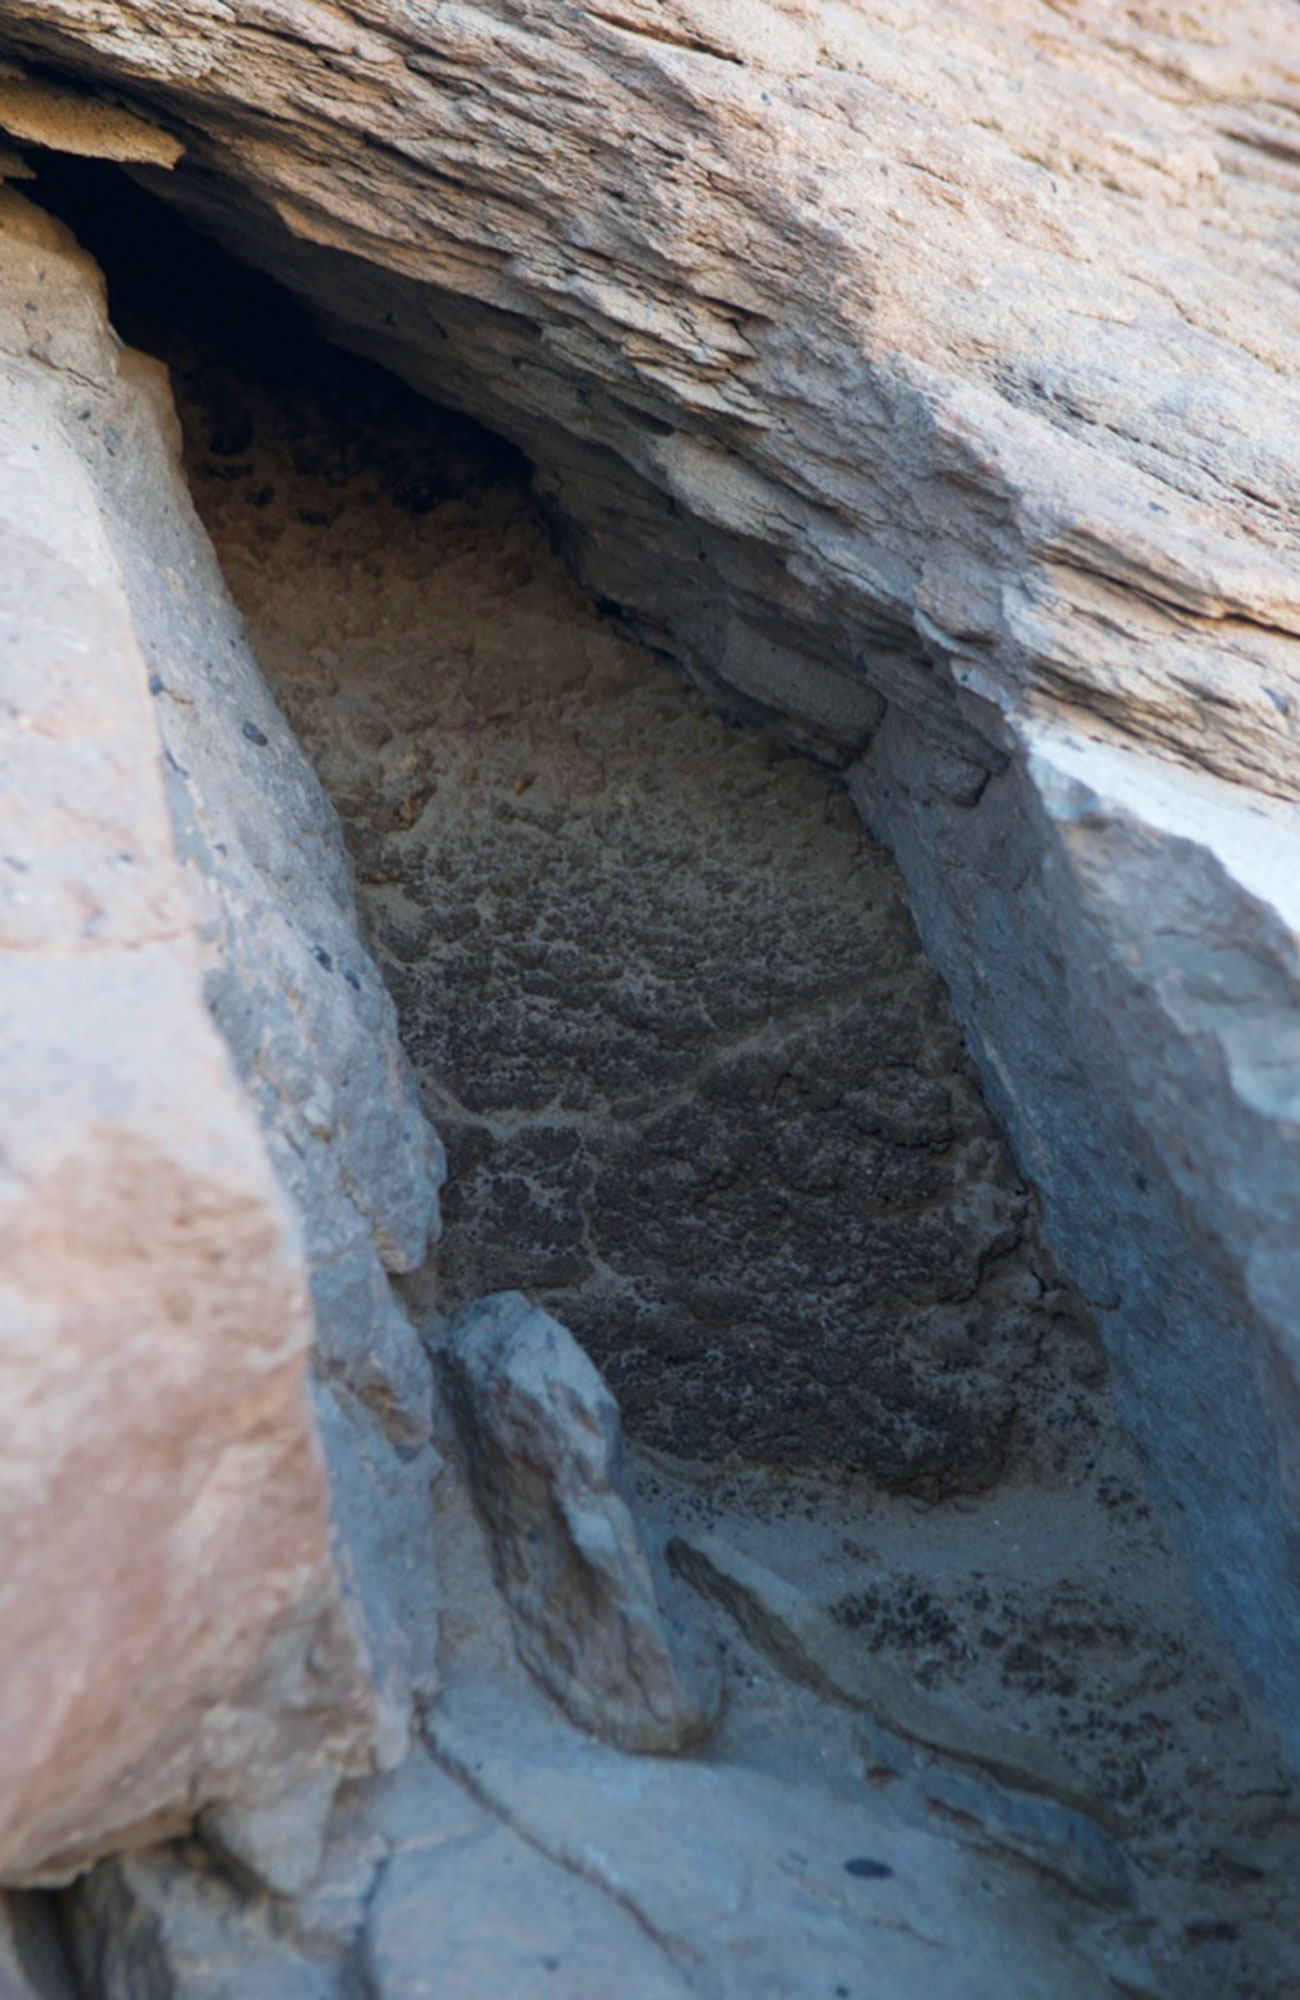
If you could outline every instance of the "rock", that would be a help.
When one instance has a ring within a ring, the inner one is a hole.
[[[1300,817],[1293,806],[1046,716],[1022,727],[1026,762],[991,780],[975,808],[952,807],[937,792],[922,735],[898,717],[854,783],[872,825],[894,844],[910,880],[921,937],[943,967],[1019,1159],[1042,1193],[1047,1231],[1078,1276],[1115,1358],[1118,1408],[1142,1444],[1157,1498],[1188,1551],[1197,1585],[1289,1742],[1295,1714],[1277,1615],[1297,1576],[1294,1332],[1300,1273],[1295,1267],[1300,1031]]]
[[[440,1160],[398,1049],[390,1005],[358,940],[338,830],[317,783],[265,693],[172,457],[176,423],[158,367],[120,350],[104,316],[101,279],[63,231],[7,191],[0,196],[0,346],[6,393],[0,493],[8,564],[1,852],[4,856],[0,1218],[7,1289],[0,1327],[0,1607],[0,1880],[62,1881],[117,1841],[174,1835],[209,1801],[237,1811],[401,1757],[414,1691],[431,1684],[436,1605],[431,1550],[430,1376],[384,1275],[418,1262],[435,1219]],[[353,1556],[341,1498],[359,1483],[385,1494]],[[314,1363],[334,1442],[359,1462],[328,1466],[307,1382]],[[312,1290],[339,1315],[313,1357]],[[399,1555],[388,1587],[379,1553]]]
[[[467,1308],[454,1318],[439,1352],[477,1506],[491,1527],[496,1575],[510,1610],[517,1650],[524,1662],[579,1726],[626,1749],[645,1752],[676,1752],[704,1738],[716,1717],[719,1689],[716,1672],[667,1621],[658,1602],[653,1571],[636,1526],[616,1404],[594,1367],[562,1325],[517,1293],[501,1293]]]
[[[0,63],[0,125],[16,139],[34,145],[89,157],[141,162],[170,168],[184,152],[183,141],[92,93],[30,77],[18,67]]]
[[[1076,1942],[1087,1929],[1042,1898],[1041,1886],[1002,1864],[915,1826],[874,1794],[835,1783],[798,1782],[741,1766],[629,1759],[515,1703],[482,1680],[443,1692],[429,1725],[440,1760],[536,1849],[617,1900],[710,2000],[785,2000],[792,1995],[861,1991],[865,1966],[879,2000],[912,2000],[919,1992],[945,2000],[997,1995],[997,2000],[1096,2000],[1098,1974]]]
[[[70,1934],[77,1975],[87,2000],[143,2000],[143,1996],[174,1996],[176,2000],[344,2000],[349,1988],[340,1959],[303,1950],[279,1932],[270,1898],[251,1895],[210,1864],[202,1866],[202,1850],[191,1848],[160,1847],[102,1862],[71,1899]]]
[[[972,1828],[976,1837],[1018,1855],[1099,1905],[1124,1905],[1134,1902],[1133,1878],[1121,1850],[1092,1819],[1051,1799],[1011,1791],[965,1773],[934,1769],[922,1777],[923,1795],[961,1828]]]
[[[618,1896],[608,1893],[481,1809],[455,1835],[394,1856],[385,1870],[368,1919],[365,1965],[372,1991],[388,2000],[524,2000],[604,2000],[616,1993],[636,1994],[638,2000],[683,2000],[698,1989],[659,1940],[648,1934]]]
[[[1292,1112],[1297,927],[1284,881],[1258,891],[1295,836],[1300,669],[1295,529],[1300,341],[1281,243],[1291,223],[1296,104],[1286,0],[1247,0],[1213,21],[1090,0],[1044,16],[1037,0],[981,0],[955,20],[892,7],[814,9],[801,0],[630,0],[614,12],[498,3],[420,15],[392,0],[279,9],[276,27],[193,0],[10,0],[0,44],[188,144],[175,167],[138,169],[155,188],[312,302],[338,335],[498,428],[526,449],[580,573],[648,639],[802,742],[856,768],[862,808],[902,861],[921,924],[1024,1167],[1041,1182],[1057,1250],[1097,1307],[1153,1475],[1192,1552],[1204,1594],[1299,1758],[1296,1275],[1300,1148]],[[1145,919],[1139,896],[1175,915],[1184,946]]]
[[[956,1710],[911,1683],[906,1676],[879,1660],[798,1589],[713,1534],[674,1537],[668,1557],[677,1571],[731,1614],[751,1641],[785,1672],[836,1700],[863,1709],[890,1731],[964,1763],[973,1764],[1007,1784],[1039,1793],[1098,1818],[1104,1809],[1088,1796],[1078,1772],[1047,1745],[980,1714]]]
[[[335,1774],[329,1772],[311,1777],[274,1800],[248,1807],[209,1806],[198,1818],[198,1832],[216,1855],[275,1895],[297,1896],[307,1889],[317,1875],[323,1854],[327,1827],[337,1785]]]

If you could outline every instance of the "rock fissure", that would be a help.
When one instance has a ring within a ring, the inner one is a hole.
[[[626,1915],[672,1966],[689,1974],[703,1964],[703,1953],[689,1938],[664,1932],[639,1904],[634,1891],[603,1868],[597,1855],[574,1850],[561,1838],[549,1837],[525,1816],[512,1809],[508,1801],[496,1795],[479,1767],[447,1745],[434,1731],[430,1749],[440,1768],[499,1822],[552,1865],[580,1879]]]

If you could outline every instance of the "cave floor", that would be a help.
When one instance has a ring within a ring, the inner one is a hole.
[[[426,1722],[432,1760],[343,1801],[318,1892],[366,1903],[368,1990],[382,1994],[717,1994],[1278,1996],[1297,1990],[1300,1811],[1150,1508],[1085,1315],[1053,1269],[886,856],[867,841],[838,782],[760,731],[736,729],[578,590],[551,548],[520,461],[497,441],[329,348],[243,276],[125,308],[124,330],[171,365],[193,497],[271,684],[344,821],[363,921],[450,1162],[444,1238],[435,1268],[408,1284],[412,1314],[434,1332],[457,1303],[506,1286],[529,1292],[578,1334],[619,1396],[651,1537],[718,1538],[801,1602],[835,1656],[764,1641],[678,1579],[669,1593],[723,1648],[728,1703],[704,1756],[680,1763],[623,1758],[560,1724],[515,1663],[481,1538],[452,1467],[442,1482],[443,1691]],[[966,1727],[971,1754],[945,1759],[860,1692],[855,1657],[893,1668]],[[1005,1727],[1048,1749],[1078,1774],[1078,1798],[1012,1785],[983,1746]],[[514,1920],[483,1933],[482,1899]]]

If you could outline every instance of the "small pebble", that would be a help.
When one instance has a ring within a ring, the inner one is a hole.
[[[242,733],[248,741],[260,747],[268,745],[269,739],[265,732],[252,721],[246,720],[242,726]]]
[[[856,1877],[864,1879],[884,1879],[892,1876],[894,1872],[890,1866],[877,1860],[863,1856],[849,1858],[844,1864],[845,1871]]]

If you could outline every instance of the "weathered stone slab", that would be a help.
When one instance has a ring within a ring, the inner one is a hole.
[[[1121,1410],[1142,1442],[1158,1493],[1191,1552],[1197,1583],[1295,1749],[1294,1654],[1279,1607],[1289,1602],[1300,1573],[1300,1272],[1296,1250],[1300,1195],[1300,816],[1294,807],[1053,720],[1025,729],[1025,761],[994,780],[973,808],[944,798],[928,745],[899,718],[854,784],[873,827],[894,843],[911,881],[921,936],[949,973],[998,1113],[1043,1196],[1048,1230],[1068,1253],[1115,1357]]]
[[[633,1761],[519,1708],[487,1683],[443,1696],[430,1724],[439,1757],[535,1847],[623,1902],[701,1990],[717,2000],[781,1999],[810,1990],[860,1989],[865,1965],[880,2000],[912,2000],[920,1991],[947,2000],[996,1995],[1005,2000],[1096,2000],[1099,1973],[1079,1947],[1088,1923],[1074,1927],[1021,1875],[908,1823],[863,1789],[798,1783],[740,1766]]]
[[[617,1406],[598,1372],[564,1327],[518,1293],[502,1293],[466,1308],[453,1319],[439,1351],[477,1505],[491,1528],[497,1579],[510,1608],[518,1654],[577,1724],[629,1751],[673,1752],[703,1739],[716,1717],[720,1688],[715,1666],[685,1633],[675,1632],[658,1603],[654,1573],[634,1519]]]
[[[333,1951],[316,1953],[280,1933],[269,1898],[252,1896],[211,1865],[203,1866],[201,1851],[191,1846],[158,1848],[102,1862],[73,1899],[70,1929],[76,1970],[88,2000],[141,2000],[141,1995],[171,1995],[179,2000],[311,2000],[344,2000],[348,1989],[345,1967]]]

